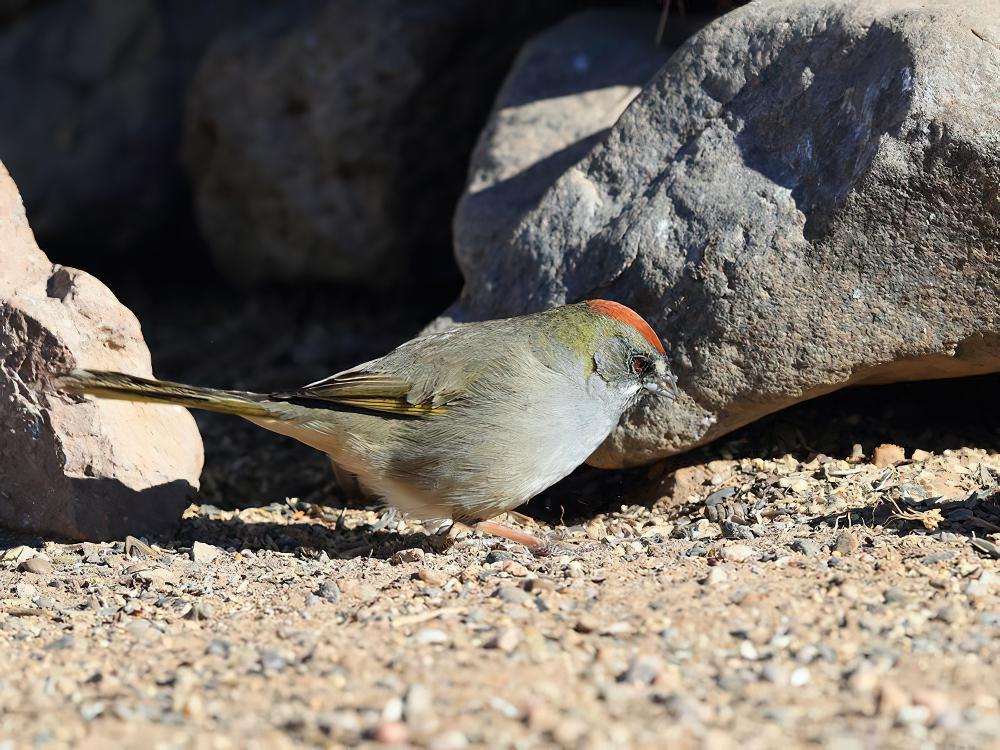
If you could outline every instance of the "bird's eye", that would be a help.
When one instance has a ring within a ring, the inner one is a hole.
[[[633,373],[641,376],[647,372],[651,365],[651,361],[648,357],[637,355],[632,357],[630,365]]]

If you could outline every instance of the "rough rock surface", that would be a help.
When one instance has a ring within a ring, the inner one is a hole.
[[[852,384],[968,375],[1000,370],[1000,195],[1000,23],[992,1],[925,3],[897,0],[850,4],[821,0],[761,0],[728,14],[687,41],[636,99],[603,140],[559,177],[530,211],[516,221],[511,241],[458,243],[456,252],[468,285],[444,320],[466,320],[520,313],[596,295],[618,299],[644,313],[670,344],[684,395],[677,404],[646,402],[590,461],[603,466],[635,464],[685,450],[789,404]]]
[[[202,464],[202,443],[192,418],[185,410],[79,399],[45,391],[51,372],[81,366],[151,375],[150,355],[143,341],[138,321],[99,281],[83,272],[51,264],[35,243],[18,191],[4,167],[0,165],[0,356],[0,504],[0,527],[72,538],[101,539],[168,530],[178,523],[196,488]]]
[[[578,13],[535,37],[521,50],[495,102],[493,112],[472,156],[467,188],[458,205],[453,225],[456,243],[459,248],[498,247],[508,243],[519,222],[563,172],[582,158],[607,132],[653,74],[668,60],[669,51],[653,43],[658,14],[644,11],[594,10]]]
[[[198,4],[183,0],[97,0],[0,3],[0,80],[0,156],[19,185],[33,228],[42,246],[65,257],[92,257],[134,253],[137,241],[147,250],[154,240],[166,245],[191,225],[185,179],[179,156],[184,91],[203,49],[218,31],[262,3],[258,0],[226,0]]]
[[[381,283],[414,277],[431,278],[448,274],[448,219],[461,192],[469,152],[506,68],[524,37],[557,19],[569,3],[507,3],[495,5],[459,0],[426,2],[337,0],[291,24],[260,16],[218,38],[202,63],[190,97],[185,149],[194,184],[200,225],[223,271],[241,281],[328,279]]]

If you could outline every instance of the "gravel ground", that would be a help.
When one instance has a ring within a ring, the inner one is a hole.
[[[205,748],[407,746],[433,748],[757,748],[815,746],[843,750],[882,747],[990,748],[1000,746],[1000,460],[995,377],[954,384],[926,384],[852,392],[797,407],[690,455],[632,472],[579,471],[509,521],[557,541],[554,555],[536,559],[519,546],[455,529],[448,533],[383,518],[380,508],[338,498],[324,461],[305,449],[230,420],[200,417],[208,456],[203,496],[171,538],[80,545],[0,537],[0,750],[73,747]],[[239,362],[227,384],[246,385],[250,377],[293,384],[371,348],[387,348],[390,327],[354,327],[353,338],[329,339],[328,329],[283,318],[264,303],[242,328],[204,332],[218,361]],[[297,332],[248,364],[226,346],[276,318]],[[155,325],[151,335],[162,375],[214,382],[183,363],[182,347]],[[333,355],[321,363],[302,342]]]
[[[733,459],[688,466],[650,483],[671,490],[651,507],[629,505],[574,526],[534,530],[559,539],[555,555],[535,559],[520,547],[461,532],[442,537],[409,523],[373,530],[380,513],[369,509],[335,509],[298,501],[228,512],[206,505],[192,507],[176,539],[103,544],[16,546],[5,551],[0,576],[0,640],[7,665],[0,684],[0,747],[258,747],[410,744],[420,747],[773,747],[780,743],[832,747],[992,747],[1000,735],[1000,506],[997,502],[998,455],[967,448],[880,468],[863,459]]]

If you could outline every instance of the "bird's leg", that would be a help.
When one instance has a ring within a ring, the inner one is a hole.
[[[473,528],[481,532],[509,540],[524,546],[535,556],[546,556],[552,553],[553,545],[547,541],[536,537],[526,532],[520,531],[489,520],[476,523]]]

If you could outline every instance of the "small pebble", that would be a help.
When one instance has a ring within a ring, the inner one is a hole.
[[[173,571],[161,568],[153,568],[136,571],[135,577],[153,587],[161,587],[166,585],[175,583],[178,578],[177,574]]]
[[[45,559],[40,557],[34,557],[23,561],[18,566],[18,570],[24,572],[40,575],[49,575],[54,571],[54,567],[52,563]]]
[[[433,712],[433,697],[427,687],[418,683],[413,683],[407,690],[402,702],[402,716],[410,724],[423,721],[429,718]]]
[[[706,507],[712,507],[721,503],[726,499],[733,496],[737,493],[737,487],[726,487],[713,492],[705,499],[704,503]]]
[[[380,592],[375,586],[369,583],[361,583],[351,588],[351,593],[361,601],[361,602],[366,603],[372,602],[379,598]]]
[[[970,543],[977,551],[994,559],[1000,559],[1000,546],[988,540],[981,538],[972,538]]]
[[[719,552],[720,557],[728,561],[737,562],[743,562],[757,556],[757,551],[748,545],[736,544],[724,546]]]
[[[521,632],[517,628],[509,627],[499,631],[484,644],[484,648],[500,650],[506,653],[511,653],[516,649],[521,640]]]
[[[449,636],[442,630],[434,628],[423,628],[415,633],[412,637],[413,641],[421,645],[434,645],[445,644],[449,642]]]
[[[531,600],[531,596],[521,588],[514,586],[504,586],[497,589],[496,596],[503,601],[510,604],[523,604]]]
[[[806,644],[797,651],[795,657],[796,661],[801,664],[808,664],[819,658],[819,648],[812,644]]]
[[[876,467],[883,468],[893,466],[905,460],[905,454],[903,448],[897,445],[891,444],[881,444],[874,449],[873,456],[873,462]]]
[[[979,615],[976,620],[978,624],[979,624],[991,627],[1000,627],[1000,611],[995,611],[993,612],[984,612]]]
[[[958,551],[953,549],[949,549],[947,550],[943,550],[929,554],[922,558],[921,562],[926,565],[930,565],[954,559],[958,555]]]
[[[602,628],[599,633],[604,636],[617,636],[628,635],[633,632],[633,627],[628,623],[623,621],[619,621]]]
[[[426,746],[428,750],[465,750],[469,745],[468,741],[465,735],[457,730],[450,730],[429,739]]]
[[[336,603],[340,601],[341,595],[341,590],[335,581],[324,581],[319,587],[316,595],[327,602]]]
[[[209,564],[215,560],[224,552],[216,546],[196,541],[192,546],[190,553],[190,557],[193,562],[199,564]]]
[[[430,586],[437,587],[443,586],[447,581],[450,576],[440,571],[428,568],[422,568],[415,573],[417,578]]]
[[[513,560],[502,561],[498,570],[514,577],[524,577],[529,574],[529,570],[525,565]]]
[[[75,644],[75,640],[73,636],[69,634],[67,634],[53,641],[46,646],[46,650],[53,651],[64,650],[72,648]]]
[[[557,586],[556,582],[549,578],[529,578],[523,582],[523,587],[526,591],[534,593],[556,590]]]
[[[780,685],[788,684],[788,675],[787,671],[773,662],[766,663],[761,671],[761,676],[764,680],[773,684]]]
[[[209,642],[206,648],[205,653],[212,656],[218,656],[224,658],[228,658],[230,653],[230,645],[228,641],[216,639]]]
[[[289,664],[284,656],[273,650],[267,649],[260,652],[260,661],[261,669],[266,672],[279,672],[284,669]]]
[[[103,714],[105,710],[105,704],[99,701],[82,703],[79,710],[83,719],[88,722],[97,718]]]
[[[137,638],[144,640],[153,640],[158,639],[161,635],[160,631],[151,623],[147,620],[143,619],[135,619],[128,622],[126,629],[130,634]]]
[[[720,522],[720,528],[724,537],[730,539],[753,540],[755,537],[754,533],[749,526],[729,520],[724,520]]]
[[[714,586],[728,581],[729,577],[725,570],[720,567],[716,566],[711,568],[705,579],[703,579],[703,585]]]
[[[911,602],[913,597],[906,591],[898,587],[891,587],[883,593],[884,601],[888,604],[905,604]]]
[[[401,745],[405,743],[409,740],[409,729],[403,722],[397,721],[381,721],[376,726],[372,732],[372,739],[380,744],[393,745]]]
[[[0,551],[0,563],[17,565],[37,556],[37,551],[31,547],[21,545]]]
[[[940,608],[935,614],[933,619],[949,624],[954,624],[961,619],[961,610],[953,605],[947,605],[947,606]]]
[[[930,710],[925,706],[912,704],[900,708],[896,715],[896,722],[903,725],[912,724],[926,724],[930,717]]]
[[[619,682],[647,685],[652,685],[663,670],[663,662],[658,657],[650,655],[638,655],[631,661],[627,669],[619,678]]]
[[[796,539],[790,545],[791,549],[802,554],[810,556],[818,555],[823,551],[820,545],[813,541],[808,539]]]
[[[979,596],[989,594],[1000,587],[1000,575],[995,574],[990,571],[983,571],[978,579],[973,580],[968,583],[963,590],[966,595],[973,596]]]
[[[809,669],[805,667],[801,667],[794,670],[791,674],[789,680],[789,684],[794,687],[801,687],[809,683],[811,679],[811,674]]]
[[[211,603],[199,601],[194,603],[184,616],[186,620],[199,621],[213,619],[215,616],[215,610]]]
[[[382,708],[382,721],[403,721],[403,699],[397,696],[389,699]]]
[[[409,548],[398,551],[390,557],[390,564],[397,565],[422,561],[425,556],[424,550],[419,548]]]
[[[579,633],[586,634],[592,633],[598,631],[600,628],[600,623],[597,619],[590,615],[581,615],[576,622],[574,626],[574,630]]]
[[[849,531],[843,530],[837,536],[834,543],[833,551],[839,553],[844,556],[854,555],[858,548],[858,544],[857,537]]]

